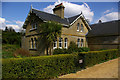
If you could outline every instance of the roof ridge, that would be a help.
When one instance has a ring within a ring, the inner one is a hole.
[[[45,13],[48,14],[53,15],[60,18],[64,20],[65,18],[64,19],[55,14],[50,13],[43,11],[33,8],[32,9]]]
[[[68,18],[77,17],[75,16],[80,16],[81,14],[82,13],[79,14]]]
[[[120,21],[120,19],[116,20],[114,20],[105,22],[99,23],[100,22],[93,24],[90,25],[90,26],[99,24],[103,24],[113,22]]]

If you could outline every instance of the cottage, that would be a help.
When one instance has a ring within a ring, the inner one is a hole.
[[[52,50],[54,50],[56,48],[68,48],[69,45],[71,41],[74,41],[78,46],[79,47],[88,47],[86,39],[86,34],[87,34],[90,29],[91,31],[91,29],[85,18],[83,14],[81,13],[72,17],[66,18],[64,16],[64,8],[65,8],[62,3],[60,4],[55,6],[55,8],[53,10],[54,14],[47,13],[36,9],[33,9],[31,6],[30,12],[29,12],[27,17],[24,23],[23,28],[26,29],[25,35],[22,38],[22,48],[23,48],[30,51],[31,54],[39,53],[41,55],[45,55],[46,53],[45,46],[44,45],[45,41],[40,38],[41,35],[39,34],[40,28],[39,24],[44,23],[48,21],[54,21],[59,23],[63,26],[62,29],[62,33],[60,38],[58,38],[56,39],[58,40],[53,43],[54,44]]]
[[[90,33],[87,34],[88,46],[91,50],[109,49],[116,49],[120,48],[120,41],[119,43],[120,39],[120,33],[118,24],[120,23],[120,20],[113,20],[115,21],[103,22],[99,21],[99,23],[90,25],[92,30],[88,32]]]

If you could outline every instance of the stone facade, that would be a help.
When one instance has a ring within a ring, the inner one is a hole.
[[[41,23],[43,23],[42,19],[41,19],[33,13],[30,13],[30,15],[27,26],[26,27],[26,32],[24,37],[22,37],[22,48],[23,48],[30,51],[31,54],[36,54],[36,53],[40,55],[45,55],[46,53],[46,48],[44,40],[41,38],[40,33],[40,27],[39,27]],[[60,39],[58,36],[56,43],[52,43],[56,45],[52,47],[52,52],[55,48],[68,48],[69,45],[71,41],[73,41],[80,46],[77,47],[88,47],[86,39],[86,34],[88,33],[88,29],[83,19],[83,17],[77,17],[77,19],[75,19],[73,23],[68,27],[67,27],[63,25],[62,30],[61,38],[62,38],[61,42],[58,40]],[[61,12],[61,11],[58,11],[58,13],[57,12],[55,13],[59,14],[64,14],[64,11]],[[32,25],[33,27],[32,23],[35,23],[33,24],[38,23],[35,25],[37,26],[33,28]],[[62,16],[61,18],[63,18],[63,15]],[[63,7],[61,8],[63,9]],[[61,44],[61,47],[60,46]]]
[[[120,50],[120,35],[119,30],[118,26],[119,28],[118,24],[120,23],[120,20],[114,20],[116,21],[103,22],[105,23],[99,22],[101,23],[91,25],[92,30],[88,32],[90,33],[87,34],[88,48],[89,46],[90,50],[94,50],[107,49],[118,49],[119,48]]]

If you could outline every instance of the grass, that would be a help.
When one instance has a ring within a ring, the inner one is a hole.
[[[13,57],[14,51],[17,51],[15,50],[21,47],[18,45],[5,44],[3,44],[2,47],[2,58],[13,58],[14,56]]]

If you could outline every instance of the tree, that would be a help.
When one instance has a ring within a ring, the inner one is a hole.
[[[62,25],[61,25],[58,23],[49,21],[45,23],[40,24],[42,25],[40,26],[41,30],[40,34],[41,32],[41,35],[42,39],[43,38],[46,43],[45,42],[46,48],[47,52],[46,50],[47,54],[48,56],[48,50],[50,47],[50,55],[51,53],[51,47],[53,46],[53,42],[56,41],[57,37],[59,36],[60,38],[61,34]]]

